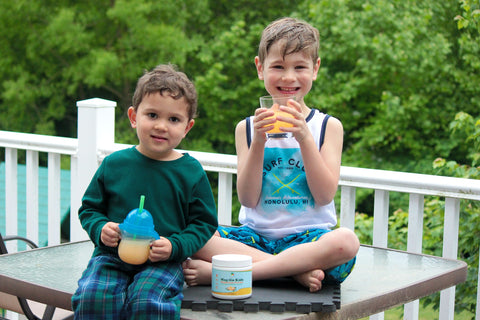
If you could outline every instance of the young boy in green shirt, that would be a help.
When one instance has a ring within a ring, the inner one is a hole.
[[[127,111],[131,126],[136,129],[139,144],[131,148],[115,152],[105,158],[95,174],[84,195],[79,213],[79,219],[95,246],[91,260],[78,283],[79,287],[71,299],[76,319],[179,319],[184,279],[180,263],[199,250],[210,238],[218,226],[215,203],[207,177],[200,163],[190,156],[174,150],[194,125],[197,103],[197,97],[194,85],[184,74],[167,65],[160,65],[142,76],[138,81],[132,105]],[[141,195],[145,196],[145,209],[151,213],[156,231],[161,238],[152,242],[147,263],[134,265],[123,262],[118,255],[118,247],[121,236],[119,226],[131,210],[136,209]]]

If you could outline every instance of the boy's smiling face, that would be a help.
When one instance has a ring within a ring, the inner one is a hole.
[[[194,120],[188,118],[188,106],[184,98],[174,99],[167,93],[163,95],[158,92],[156,93],[148,94],[144,97],[136,110],[132,107],[129,108],[128,113],[132,128],[136,128],[139,140],[138,151],[150,158],[157,160],[172,160],[178,158],[179,154],[174,150],[194,125]]]
[[[265,88],[269,94],[273,96],[278,95],[297,95],[297,101],[303,101],[303,97],[310,91],[313,82],[316,78],[320,64],[319,58],[314,65],[311,57],[302,52],[297,52],[283,56],[281,42],[277,42],[271,46],[267,56],[263,64],[260,62],[258,57],[255,58],[255,62],[259,79],[264,81]]]

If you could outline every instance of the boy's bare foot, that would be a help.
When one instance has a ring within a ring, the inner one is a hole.
[[[295,276],[293,278],[302,285],[308,288],[310,292],[316,292],[322,289],[322,281],[325,277],[325,275],[323,271],[319,269],[315,269]]]
[[[207,285],[211,284],[212,264],[209,262],[203,260],[187,259],[182,264],[185,281],[188,286]]]

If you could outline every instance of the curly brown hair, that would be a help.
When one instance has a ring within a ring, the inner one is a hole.
[[[143,76],[139,78],[132,100],[132,107],[136,110],[146,95],[159,92],[162,95],[167,94],[175,99],[180,99],[184,97],[188,106],[188,115],[190,120],[196,117],[197,109],[197,93],[194,85],[188,78],[185,73],[178,71],[174,65],[168,64],[157,65],[152,71],[146,71]]]

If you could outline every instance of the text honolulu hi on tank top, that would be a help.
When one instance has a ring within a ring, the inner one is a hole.
[[[297,141],[293,138],[268,139],[265,145],[262,189],[259,202],[255,208],[240,207],[239,221],[269,239],[279,239],[291,234],[302,232],[308,229],[330,229],[337,224],[334,201],[325,206],[315,205],[313,197],[308,187],[299,145]],[[306,120],[319,151],[323,143],[327,122],[330,116],[313,108]],[[246,117],[247,142],[249,147],[254,133],[253,126],[253,117]]]

